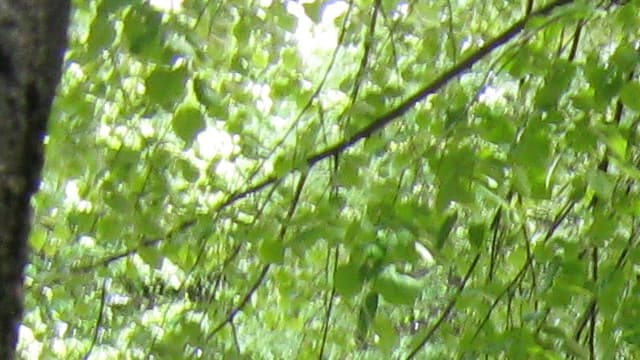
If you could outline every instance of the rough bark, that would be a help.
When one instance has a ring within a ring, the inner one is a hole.
[[[42,144],[52,101],[59,80],[66,41],[69,10],[69,0],[0,0],[0,359],[14,359],[19,327],[22,315],[23,271],[27,254],[27,242],[30,226],[30,198],[39,186],[42,163]]]

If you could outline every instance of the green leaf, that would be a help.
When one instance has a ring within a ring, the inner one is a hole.
[[[176,135],[188,144],[190,144],[194,141],[196,136],[206,128],[206,124],[202,114],[197,107],[190,105],[183,105],[177,110],[172,119],[172,129]]]
[[[192,252],[190,247],[185,244],[182,244],[174,242],[163,242],[161,248],[161,253],[164,257],[168,258],[171,262],[179,268],[183,270],[188,270],[197,262],[198,258]]]
[[[625,298],[625,293],[628,289],[627,278],[630,274],[625,274],[614,267],[616,265],[609,263],[611,264],[604,264],[603,273],[606,274],[600,281],[598,292],[599,309],[602,313],[603,317],[608,318],[614,317],[620,308],[621,300]]]
[[[375,291],[370,291],[366,296],[360,307],[358,319],[358,323],[356,337],[360,342],[363,342],[367,335],[375,317],[378,307],[378,295]]]
[[[403,262],[415,263],[420,257],[416,250],[415,237],[408,231],[403,229],[398,232],[389,245],[388,252],[388,257],[392,263],[394,261]]]
[[[589,234],[595,246],[602,246],[608,241],[610,241],[615,232],[617,225],[616,221],[610,216],[609,216],[603,214],[599,216],[596,216],[594,220],[589,229]]]
[[[154,70],[145,80],[145,93],[151,102],[170,110],[181,101],[185,91],[186,73],[184,68],[170,69],[159,67]]]
[[[317,0],[312,2],[307,2],[303,4],[305,14],[315,23],[320,23],[321,21],[322,11],[324,7],[324,0]]]
[[[438,190],[436,201],[437,208],[442,211],[446,209],[452,202],[463,204],[467,204],[472,203],[474,195],[471,190],[471,184],[468,179],[460,178],[452,178],[441,184]]]
[[[314,246],[317,241],[325,237],[327,232],[324,226],[314,226],[304,230],[297,235],[289,244],[292,251],[299,257],[304,258],[308,249]]]
[[[471,224],[468,231],[470,244],[476,249],[481,249],[484,242],[486,227],[484,223],[480,222],[476,222]]]
[[[387,11],[391,11],[396,10],[396,7],[401,4],[403,4],[404,3],[400,0],[382,0],[382,8],[386,10]]]
[[[451,232],[451,231],[456,223],[458,217],[458,213],[459,212],[455,211],[448,215],[443,222],[439,229],[435,245],[437,250],[442,250],[443,247]]]
[[[227,120],[224,125],[226,130],[231,134],[238,135],[242,134],[246,127],[248,122],[250,124],[249,115],[245,110],[240,110]]]
[[[615,186],[615,180],[608,174],[600,170],[592,169],[587,172],[586,177],[587,181],[589,185],[594,191],[601,200],[607,201],[611,199]]]
[[[252,28],[250,20],[246,17],[240,17],[240,20],[236,22],[235,26],[233,27],[232,32],[238,44],[247,44],[250,39]]]
[[[399,336],[394,324],[390,318],[382,314],[378,314],[374,319],[373,328],[379,339],[378,345],[379,349],[386,353],[391,353],[395,347],[398,341]]]
[[[473,200],[473,195],[471,191],[471,180],[474,176],[476,163],[476,156],[469,147],[464,146],[450,150],[450,152],[443,155],[441,162],[434,160],[433,168],[438,169],[438,175],[440,187],[437,196],[437,208],[444,211],[451,202],[466,203],[471,203]]]
[[[352,156],[348,156],[343,158],[340,164],[336,177],[336,184],[339,185],[349,187],[357,187],[362,185],[362,179],[359,173],[359,169],[366,164],[361,157]]]
[[[637,17],[638,7],[637,3],[633,2],[626,2],[624,3],[619,3],[620,6],[618,11],[615,12],[615,23],[620,25],[623,31],[629,31],[635,29],[637,29],[640,24],[640,19]]]
[[[165,233],[164,229],[160,225],[157,221],[157,218],[153,217],[150,215],[143,215],[141,214],[136,217],[135,221],[136,229],[138,234],[151,239],[161,238]]]
[[[632,110],[636,112],[640,112],[640,83],[636,81],[630,81],[623,86],[620,92],[620,99],[625,106]]]
[[[116,32],[114,28],[113,22],[109,20],[107,16],[97,14],[91,25],[88,37],[86,41],[88,55],[94,57],[99,56],[101,51],[112,46],[116,36]]]
[[[121,147],[118,151],[112,165],[110,170],[115,177],[122,178],[128,178],[135,169],[139,164],[141,154],[139,150],[127,147]]]
[[[334,279],[334,285],[337,293],[347,298],[354,296],[362,287],[363,283],[363,280],[360,274],[358,266],[351,262],[346,264],[342,264],[337,267]]]
[[[598,55],[594,53],[588,56],[584,69],[585,75],[592,89],[595,90],[594,97],[595,103],[608,104],[617,95],[622,85],[622,80],[619,76],[600,64]]]
[[[295,32],[299,21],[298,17],[290,13],[286,9],[286,7],[279,4],[273,4],[271,9],[275,22],[279,28],[291,33]]]
[[[193,90],[197,100],[201,104],[205,107],[210,115],[220,120],[227,120],[229,114],[227,104],[225,104],[224,99],[221,95],[213,90],[208,82],[202,78],[196,76],[193,80]]]
[[[611,57],[611,61],[621,72],[626,73],[633,69],[640,61],[640,53],[634,47],[631,43],[625,41],[621,41],[613,55]]]
[[[296,69],[300,62],[297,49],[292,47],[288,47],[283,49],[280,55],[282,65],[288,69]]]
[[[519,271],[525,263],[527,259],[526,251],[524,247],[518,247],[513,250],[507,257],[506,261],[509,266],[516,271]]]
[[[392,268],[387,268],[374,280],[374,289],[380,293],[384,300],[392,304],[401,305],[412,305],[420,293],[423,286],[419,281],[408,275],[398,273]]]
[[[29,245],[33,251],[38,252],[42,249],[45,244],[47,240],[47,234],[45,230],[41,227],[34,227],[30,234],[29,239]]]
[[[567,90],[573,78],[575,72],[575,68],[571,63],[563,61],[553,65],[553,66],[545,80],[545,84],[539,89],[536,95],[535,102],[536,105],[539,109],[548,111],[553,109],[558,106],[561,97]]]
[[[155,269],[159,269],[162,263],[163,257],[160,253],[156,247],[143,246],[139,249],[137,253],[142,259],[148,265]]]
[[[598,138],[597,137],[592,130],[587,121],[582,120],[577,122],[574,128],[567,133],[567,139],[575,151],[580,152],[590,152],[596,150],[598,142]]]
[[[512,76],[516,78],[520,78],[524,76],[533,75],[540,75],[545,74],[550,65],[549,55],[543,50],[532,45],[524,45],[521,51],[516,52],[512,60],[507,65],[507,69]]]
[[[293,164],[293,160],[290,153],[284,154],[279,154],[276,158],[273,163],[273,170],[276,175],[280,177],[286,174],[291,171]]]
[[[359,269],[359,272],[363,279],[370,279],[375,277],[383,270],[384,262],[386,254],[386,249],[382,247],[379,243],[364,243],[362,252],[358,255],[362,256],[359,259],[363,261]]]
[[[610,127],[607,132],[605,141],[607,146],[612,152],[616,156],[620,159],[627,159],[627,145],[628,147],[627,139],[622,135],[617,127]]]
[[[182,175],[187,181],[192,182],[197,181],[200,175],[200,170],[191,162],[184,159],[179,159],[176,165]]]
[[[497,112],[489,106],[484,104],[479,104],[475,110],[476,114],[480,119],[480,123],[478,124],[478,130],[482,137],[491,142],[498,144],[509,144],[513,142],[516,134],[516,127],[512,118],[504,114]]]
[[[112,243],[120,238],[122,233],[123,225],[122,220],[116,215],[106,215],[99,218],[97,222],[96,231],[97,240],[101,243]]]
[[[588,88],[570,97],[571,104],[576,108],[586,113],[592,110],[597,108],[594,97],[594,92],[592,88]]]
[[[253,52],[251,60],[255,67],[259,68],[263,68],[267,66],[269,64],[270,56],[269,52],[265,50],[259,51],[260,50]]]
[[[72,211],[67,214],[67,220],[69,225],[74,227],[78,232],[92,232],[94,228],[95,224],[95,214],[77,209]]]
[[[294,74],[285,73],[273,80],[271,84],[271,97],[277,100],[285,99],[291,97],[291,88],[298,86],[298,80]]]
[[[512,158],[514,163],[528,169],[535,169],[543,172],[547,167],[551,153],[550,148],[551,142],[550,138],[549,127],[541,121],[537,120],[530,123],[523,133],[515,149],[512,154]]]
[[[122,214],[126,214],[131,212],[133,206],[132,202],[128,197],[123,194],[119,192],[110,192],[104,195],[104,200],[105,204],[112,208],[115,212]]]
[[[588,351],[581,345],[565,333],[565,331],[562,327],[549,325],[545,325],[541,328],[542,332],[550,335],[562,341],[563,348],[573,357],[580,359],[588,359],[589,355]]]
[[[263,240],[260,245],[258,253],[261,260],[266,263],[281,264],[284,260],[285,250],[284,246],[281,241],[280,241],[276,240]]]
[[[124,20],[123,35],[127,42],[129,51],[133,54],[138,55],[148,54],[153,51],[155,47],[159,46],[158,40],[159,36],[162,14],[144,3],[140,5],[132,7]]]
[[[139,0],[102,0],[100,4],[97,12],[103,16],[105,16],[109,14],[117,11],[123,7],[127,5],[135,4],[133,5],[139,5]]]

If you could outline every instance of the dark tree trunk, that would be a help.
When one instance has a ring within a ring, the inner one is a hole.
[[[69,0],[0,0],[0,359],[14,359],[19,327],[22,315],[23,269],[26,261],[28,236],[30,227],[30,198],[39,186],[42,157],[42,143],[53,97],[59,80],[66,41],[69,10]]]

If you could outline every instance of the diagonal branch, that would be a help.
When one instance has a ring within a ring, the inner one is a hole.
[[[362,140],[381,130],[393,121],[399,118],[428,96],[437,92],[449,82],[469,69],[488,55],[521,33],[530,19],[537,16],[545,16],[552,12],[555,8],[572,3],[575,0],[557,0],[524,17],[485,45],[478,49],[455,66],[412,95],[393,109],[374,120],[367,126],[354,134],[350,137],[311,156],[306,159],[307,166],[310,168],[327,158],[341,153]],[[275,183],[288,174],[277,175],[272,174],[260,182],[241,191],[230,194],[226,199],[215,208],[212,212],[218,212],[239,201],[250,196]],[[136,252],[138,248],[110,257],[99,262],[99,265],[105,266],[114,261],[130,255]],[[195,220],[191,220],[177,227],[180,229],[187,228],[193,224]],[[161,240],[155,239],[145,243],[142,247],[156,245]],[[89,268],[95,265],[84,267]]]
[[[347,32],[347,28],[351,17],[351,13],[354,7],[354,0],[350,0],[349,5],[340,29],[336,46],[332,54],[328,65],[321,80],[303,107],[298,113],[295,119],[290,126],[284,133],[284,134],[278,141],[269,151],[260,163],[248,177],[247,182],[251,182],[260,171],[264,164],[286,140],[289,136],[299,125],[305,113],[309,110],[324,88],[326,82],[335,65],[339,51],[343,46]]]
[[[253,296],[253,295],[263,283],[267,276],[272,264],[269,263],[263,266],[259,275],[237,306],[228,312],[225,318],[210,332],[206,338],[207,342],[211,340],[218,332],[228,324],[232,324],[235,317],[249,302]],[[283,241],[287,231],[289,223],[298,205],[302,191],[304,187],[307,177],[307,172],[302,172],[296,186],[295,194],[288,211],[286,221],[281,226],[279,236],[280,241]]]
[[[107,292],[108,283],[109,279],[104,277],[103,281],[101,293],[101,298],[99,306],[99,311],[95,326],[94,331],[93,337],[89,348],[83,357],[83,360],[89,359],[89,357],[97,343],[99,334],[100,328],[103,324],[104,309],[105,307]]]
[[[515,23],[501,34],[485,45],[478,49],[468,57],[421,89],[390,111],[376,119],[370,124],[353,135],[349,138],[322,151],[308,158],[307,163],[311,166],[324,159],[344,151],[360,141],[379,131],[394,120],[400,117],[409,111],[418,103],[422,101],[428,96],[437,92],[450,81],[459,76],[485,57],[518,35],[525,27],[531,17],[542,16],[547,15],[556,8],[573,2],[573,0],[557,0],[523,18]]]
[[[476,267],[480,258],[480,253],[478,252],[474,258],[463,280],[460,284],[456,293],[451,299],[438,319],[423,338],[419,341],[418,345],[414,347],[406,358],[408,360],[413,359],[417,354],[427,343],[448,317],[460,296]]]
[[[556,8],[572,3],[575,0],[557,0],[528,15],[515,23],[501,34],[474,52],[452,68],[418,91],[393,109],[374,120],[367,126],[354,134],[350,137],[307,158],[306,163],[310,167],[327,158],[340,153],[362,140],[381,130],[390,123],[403,115],[428,96],[437,92],[449,82],[469,69],[489,54],[514,38],[523,31],[528,21],[532,18],[538,16],[546,16]],[[224,208],[241,199],[262,189],[277,180],[277,176],[273,175],[268,177],[261,182],[229,197],[219,208]]]

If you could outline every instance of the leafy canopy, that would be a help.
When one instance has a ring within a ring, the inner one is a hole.
[[[172,1],[162,7],[159,1],[76,1],[64,74],[47,134],[47,159],[41,190],[36,197],[21,349],[24,358],[152,358],[156,359],[407,358],[634,358],[640,356],[640,300],[637,295],[639,181],[638,122],[640,99],[638,35],[640,7],[639,1],[406,1],[402,0],[296,1]]]

